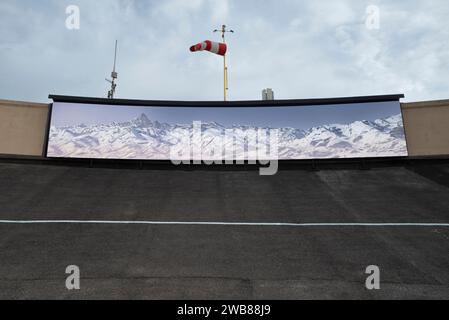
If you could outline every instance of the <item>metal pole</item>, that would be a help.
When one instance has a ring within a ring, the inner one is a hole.
[[[223,80],[223,87],[224,97],[224,101],[227,101],[227,93],[229,89],[228,82],[228,68],[226,62],[226,53],[223,57],[223,73],[224,71]],[[214,30],[214,32],[221,32],[222,34],[222,42],[225,43],[226,43],[225,36],[226,32],[230,32],[232,33],[235,31],[231,30],[226,30],[226,25],[222,25],[221,30],[217,29]]]
[[[227,99],[227,89],[228,91],[227,84],[227,71],[226,62],[226,58],[227,57],[223,56],[224,66],[224,100],[226,103]]]
[[[226,59],[226,55],[223,56],[224,66],[224,84],[223,82],[224,88],[224,100],[226,103],[227,99],[227,89],[228,91],[227,84],[227,72]],[[225,25],[222,25],[222,37],[223,43],[226,43],[225,39],[226,27]]]

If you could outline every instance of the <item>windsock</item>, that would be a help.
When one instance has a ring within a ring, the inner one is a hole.
[[[223,56],[226,54],[227,50],[227,45],[224,43],[213,42],[209,40],[205,41],[197,44],[191,47],[190,46],[190,51],[193,52],[206,50],[207,51]]]

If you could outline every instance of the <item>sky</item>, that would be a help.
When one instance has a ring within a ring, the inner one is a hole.
[[[78,0],[1,0],[0,7],[0,99],[48,102],[48,94],[105,97],[109,88],[105,78],[110,76],[113,62],[114,40],[119,40],[117,71],[119,75],[116,97],[128,99],[163,100],[222,100],[222,58],[207,52],[189,53],[190,46],[206,39],[221,40],[212,30],[226,24],[236,32],[228,36],[229,100],[259,100],[263,88],[273,88],[276,99],[297,99],[405,93],[405,101],[449,99],[448,83],[449,75],[449,2],[445,0],[341,0],[337,1],[325,0],[302,1],[296,0]],[[80,8],[80,28],[71,30],[66,27],[66,7],[74,4]],[[379,10],[373,21],[372,7]]]
[[[249,125],[259,127],[269,127],[274,128],[291,127],[306,130],[316,126],[331,124],[346,124],[362,120],[374,120],[400,114],[400,104],[396,101],[384,102],[357,104],[348,104],[313,106],[285,107],[263,107],[259,108],[253,107],[184,107],[180,108],[174,107],[153,107],[131,106],[105,105],[65,103],[53,103],[51,126],[60,127],[78,125],[109,124],[113,122],[125,122],[136,118],[144,113],[150,120],[173,124],[191,124],[195,121],[210,122],[216,122],[227,127],[234,125]]]

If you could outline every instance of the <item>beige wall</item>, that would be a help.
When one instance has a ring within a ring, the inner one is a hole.
[[[404,118],[404,124],[407,138],[407,142],[410,156],[422,156],[449,155],[449,100],[441,100],[439,101],[432,101],[409,103],[405,103],[401,104]]]
[[[33,156],[41,156],[43,152],[49,108],[47,104],[0,100],[0,154],[24,155]]]

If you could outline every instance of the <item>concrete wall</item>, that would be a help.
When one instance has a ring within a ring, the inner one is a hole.
[[[410,156],[426,156],[449,155],[449,100],[442,100],[438,101],[432,101],[409,103],[401,103],[404,120],[404,124],[407,138],[407,142]]]
[[[42,156],[45,140],[46,129],[49,109],[49,105],[45,104],[36,103],[0,100],[0,154],[15,155]]]

